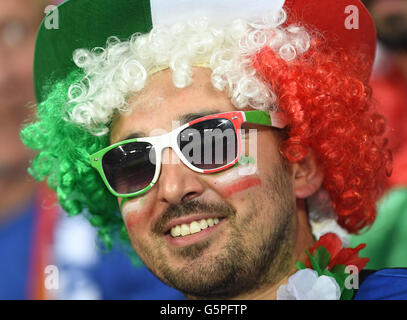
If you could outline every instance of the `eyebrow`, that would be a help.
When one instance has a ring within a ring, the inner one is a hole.
[[[180,116],[178,119],[181,125],[206,116],[214,114],[221,113],[221,111],[217,110],[213,110],[209,111],[205,111],[197,113],[190,113]],[[120,139],[118,142],[122,141],[137,138],[146,137],[148,136],[145,132],[141,131],[137,131],[130,134],[125,138],[124,139]]]
[[[203,117],[214,114],[221,113],[221,112],[217,110],[213,110],[211,111],[207,111],[196,113],[191,113],[184,115],[179,118],[180,124],[182,125],[184,124],[200,118]]]

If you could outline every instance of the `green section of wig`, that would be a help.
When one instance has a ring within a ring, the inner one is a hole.
[[[28,124],[21,130],[21,139],[26,146],[38,152],[29,169],[29,173],[38,181],[46,181],[50,188],[56,192],[62,208],[71,216],[83,213],[93,226],[97,228],[99,237],[107,250],[111,249],[115,239],[122,239],[129,245],[129,240],[126,229],[121,216],[117,200],[105,187],[98,173],[91,166],[89,162],[89,155],[109,145],[109,135],[99,136],[92,135],[86,127],[81,127],[69,120],[69,112],[74,107],[67,103],[67,93],[70,85],[79,81],[84,76],[80,71],[73,71],[65,81],[60,82],[53,86],[46,100],[38,105],[37,117],[36,121]]]

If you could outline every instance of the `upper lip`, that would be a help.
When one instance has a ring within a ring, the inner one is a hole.
[[[213,214],[195,214],[175,219],[171,220],[169,223],[165,225],[164,229],[164,233],[168,233],[171,229],[177,225],[185,224],[189,224],[194,221],[199,221],[203,219],[216,218],[220,219],[225,217],[219,215]]]

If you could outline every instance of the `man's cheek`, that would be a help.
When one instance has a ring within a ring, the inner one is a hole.
[[[214,186],[222,197],[227,198],[235,194],[240,193],[246,191],[251,188],[258,186],[262,184],[260,177],[259,178],[257,167],[254,165],[243,165],[234,167],[216,177],[213,181]]]
[[[121,203],[121,211],[123,219],[127,229],[129,231],[138,226],[145,226],[147,222],[147,214],[144,213],[147,211],[146,196],[143,197],[127,201]]]
[[[251,176],[253,177],[243,177],[237,180],[233,183],[222,188],[220,188],[220,192],[223,197],[226,198],[231,196],[237,193],[246,191],[250,188],[261,185],[261,181],[260,178]]]

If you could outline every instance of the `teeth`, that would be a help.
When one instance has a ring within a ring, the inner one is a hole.
[[[209,227],[213,227],[214,225],[218,224],[220,220],[218,218],[212,219],[214,218],[210,218],[208,219],[203,219],[199,221],[195,221],[191,222],[188,226],[187,224],[178,225],[172,228],[171,229],[170,233],[172,237],[175,237],[184,236],[200,232],[200,231],[205,229]]]
[[[201,231],[200,224],[197,222],[195,221],[191,223],[190,226],[190,233],[193,234]]]
[[[184,224],[182,224],[181,227],[181,235],[184,236],[191,234],[190,233],[190,229],[188,225]]]
[[[178,224],[177,226],[171,229],[171,235],[174,237],[180,236],[181,234],[181,228]]]
[[[208,225],[205,219],[202,219],[200,222],[200,226],[201,230],[208,228]]]

